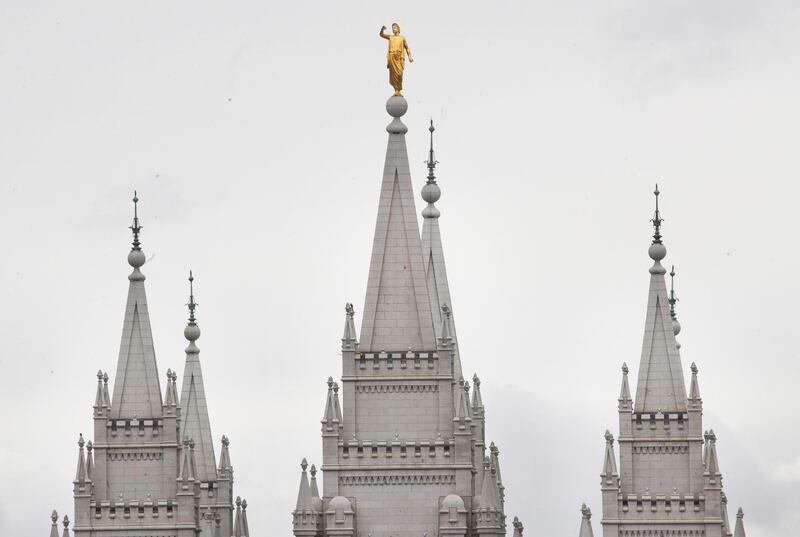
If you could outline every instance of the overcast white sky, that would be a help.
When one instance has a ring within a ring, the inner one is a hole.
[[[616,399],[623,360],[637,373],[647,294],[653,182],[661,183],[667,263],[677,264],[683,366],[698,362],[706,426],[715,428],[731,511],[744,506],[749,537],[786,535],[800,527],[800,425],[798,421],[798,197],[797,126],[800,122],[800,6],[792,0],[638,0],[529,2],[128,2],[0,2],[0,245],[0,388],[5,486],[0,489],[0,535],[45,536],[52,508],[71,513],[77,433],[90,433],[96,371],[115,369],[126,293],[132,190],[139,189],[149,302],[160,371],[183,368],[186,273],[194,269],[204,373],[215,441],[228,434],[236,473],[235,492],[247,498],[253,535],[288,535],[302,456],[319,464],[326,378],[341,374],[339,350],[345,300],[354,302],[360,324],[385,146],[387,78],[379,26],[399,21],[415,55],[406,75],[408,144],[417,192],[423,183],[428,117],[436,121],[441,223],[464,368],[480,373],[488,417],[488,436],[500,445],[509,516],[519,515],[531,536],[576,536],[582,500],[594,508],[596,535],[600,529],[599,479],[606,427],[617,433]]]

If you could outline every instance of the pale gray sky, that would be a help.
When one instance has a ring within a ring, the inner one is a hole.
[[[302,456],[319,464],[326,378],[341,373],[339,350],[345,300],[354,302],[360,323],[385,145],[387,78],[379,26],[398,20],[415,54],[406,76],[408,143],[417,191],[423,183],[428,117],[436,121],[441,223],[464,368],[482,376],[490,437],[500,444],[509,516],[519,515],[531,535],[576,536],[582,500],[593,508],[598,533],[604,429],[617,430],[616,402],[622,361],[637,372],[646,303],[653,182],[661,185],[667,262],[677,265],[683,366],[698,362],[706,426],[715,428],[731,511],[744,506],[749,537],[786,535],[800,526],[795,500],[800,489],[797,316],[799,255],[796,247],[798,197],[797,126],[800,122],[800,6],[791,0],[616,0],[559,2],[182,2],[33,1],[0,3],[0,222],[3,256],[0,266],[0,402],[5,433],[0,452],[6,483],[0,492],[0,535],[45,535],[51,508],[71,513],[77,433],[90,433],[96,371],[115,369],[127,286],[131,193],[139,189],[148,294],[160,372],[183,367],[186,273],[195,270],[203,365],[215,441],[229,435],[238,493],[247,498],[253,534],[288,535]]]

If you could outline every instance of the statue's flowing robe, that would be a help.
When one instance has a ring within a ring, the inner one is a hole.
[[[389,47],[387,55],[387,67],[389,71],[389,84],[399,93],[402,89],[402,85],[404,65],[405,55],[404,45],[405,41],[402,36],[389,36]]]

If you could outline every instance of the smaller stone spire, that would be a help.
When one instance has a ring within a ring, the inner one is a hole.
[[[703,435],[704,439],[704,442],[702,454],[703,466],[707,467],[708,462],[708,458],[710,438],[709,431],[705,430]]]
[[[591,524],[591,518],[592,514],[590,509],[584,502],[581,508],[581,512],[582,516],[579,537],[593,537],[593,532]]]
[[[524,526],[517,516],[515,516],[512,523],[514,530],[513,537],[523,537]]]
[[[322,513],[323,502],[320,496],[316,477],[317,471],[316,466],[312,463],[310,470],[310,486],[313,503],[315,511]]]
[[[700,395],[700,391],[698,381],[698,369],[695,363],[693,361],[690,368],[692,374],[691,379],[689,397],[689,406],[695,408],[701,407],[702,403],[702,399]]]
[[[328,392],[326,400],[325,411],[322,422],[325,431],[332,432],[337,430],[341,425],[342,416],[338,399],[338,386],[330,376],[327,382],[328,388]]]
[[[97,385],[95,402],[94,407],[94,416],[99,417],[103,416],[105,411],[107,408],[105,405],[105,400],[103,388],[103,373],[100,369],[97,373]]]
[[[470,409],[468,390],[470,388],[463,378],[459,378],[458,386],[454,387],[455,393],[455,415],[453,421],[458,423],[458,429],[466,429],[472,420]]]
[[[194,442],[187,438],[185,438],[182,445],[180,471],[179,470],[178,481],[182,483],[181,487],[185,490],[189,489],[190,484],[194,482],[196,473],[193,457],[193,453]]]
[[[502,511],[502,501],[500,497],[497,476],[497,469],[491,462],[490,457],[486,457],[484,464],[484,479],[482,484],[479,508],[483,511],[490,510]]]
[[[484,407],[480,388],[481,382],[477,374],[473,374],[473,382],[472,405],[473,413],[478,413],[483,411]]]
[[[736,517],[737,517],[734,534],[734,537],[746,537],[743,520],[744,514],[741,506],[738,510]]]
[[[719,481],[721,476],[716,448],[716,436],[713,430],[710,430],[708,434],[708,449],[706,459],[706,467],[704,475],[707,479],[707,484],[714,485],[720,485]]]
[[[720,499],[721,503],[724,537],[730,537],[731,533],[730,528],[729,516],[727,504],[728,504],[728,500],[726,494],[722,490]]]
[[[86,468],[87,479],[93,482],[94,468],[93,442],[91,440],[87,442],[86,447],[87,451]]]
[[[109,377],[106,371],[103,374],[103,393],[105,401],[104,405],[107,409],[111,407],[111,399],[109,395],[108,387],[108,383]]]
[[[346,317],[342,340],[342,350],[355,350],[357,343],[356,331],[354,324],[354,308],[352,303],[347,302],[345,307]]]
[[[623,362],[622,369],[622,379],[620,395],[618,399],[619,411],[630,411],[632,408],[632,401],[628,377],[629,370],[627,364]]]
[[[439,218],[441,212],[435,207],[434,203],[439,200],[441,196],[441,192],[440,188],[437,184],[435,174],[435,167],[438,162],[435,158],[433,144],[433,133],[435,130],[432,119],[429,126],[430,137],[430,146],[428,160],[425,162],[428,169],[427,181],[422,190],[422,197],[424,201],[428,203],[427,207],[423,209],[422,214],[424,218]]]
[[[237,496],[235,501],[236,509],[234,527],[233,533],[233,537],[244,537],[243,529],[242,516],[242,502],[241,497]]]
[[[496,470],[496,475],[498,488],[500,495],[501,501],[504,501],[505,493],[505,487],[502,478],[500,469],[499,456],[499,449],[494,442],[490,442],[490,460],[492,465]]]
[[[58,532],[58,514],[56,510],[53,510],[51,514],[51,528],[50,537],[59,537]]]
[[[223,434],[221,440],[221,447],[219,468],[220,474],[225,475],[229,478],[232,472],[232,468],[229,451],[229,446],[230,442],[227,436]]]
[[[64,515],[62,523],[63,525],[63,532],[62,537],[70,537],[69,534],[69,529],[70,521],[67,515]]]
[[[440,334],[442,335],[438,338],[441,347],[446,348],[450,346],[453,342],[452,329],[452,311],[446,303],[441,306],[442,318],[442,324]]]
[[[164,404],[167,413],[172,413],[177,404],[177,402],[173,396],[172,381],[172,371],[169,367],[166,373],[167,380],[166,391],[164,400]]]
[[[243,537],[250,537],[249,532],[249,527],[247,519],[247,503],[246,499],[242,499],[241,506],[242,510],[241,511],[241,524]]]
[[[79,447],[79,455],[74,483],[79,486],[84,486],[88,479],[84,448],[85,442],[81,432],[77,443]]]
[[[610,431],[606,430],[605,435],[606,444],[605,449],[603,471],[601,475],[602,479],[601,484],[604,487],[616,487],[618,484],[618,474],[615,454],[613,445],[614,443],[614,438]]]
[[[307,473],[308,464],[305,458],[301,461],[301,467],[302,471],[301,475],[296,506],[296,511],[299,512],[314,511],[313,499]]]

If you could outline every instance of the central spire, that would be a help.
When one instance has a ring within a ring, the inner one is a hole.
[[[675,338],[669,306],[670,304],[664,277],[666,270],[660,263],[666,255],[666,249],[662,242],[661,229],[662,220],[658,203],[660,193],[657,184],[654,192],[656,205],[654,217],[652,221],[654,228],[653,240],[648,252],[650,257],[654,262],[650,270],[650,282],[645,331],[641,357],[634,411],[638,413],[651,412],[686,412],[686,388]]]
[[[130,228],[133,233],[132,248],[126,259],[133,270],[129,276],[129,288],[119,355],[113,394],[111,416],[115,418],[131,418],[148,419],[162,416],[162,401],[144,283],[145,278],[140,269],[145,264],[145,256],[138,237],[142,228],[138,218],[138,196],[135,191],[133,200],[134,204],[134,219]]]
[[[407,110],[407,102],[402,96],[393,96],[387,101],[386,110],[394,120],[386,127],[389,135],[373,244],[359,348],[360,352],[378,352],[382,350],[435,350],[434,327],[428,296],[420,237],[413,194],[405,137],[407,128],[400,119]]]

